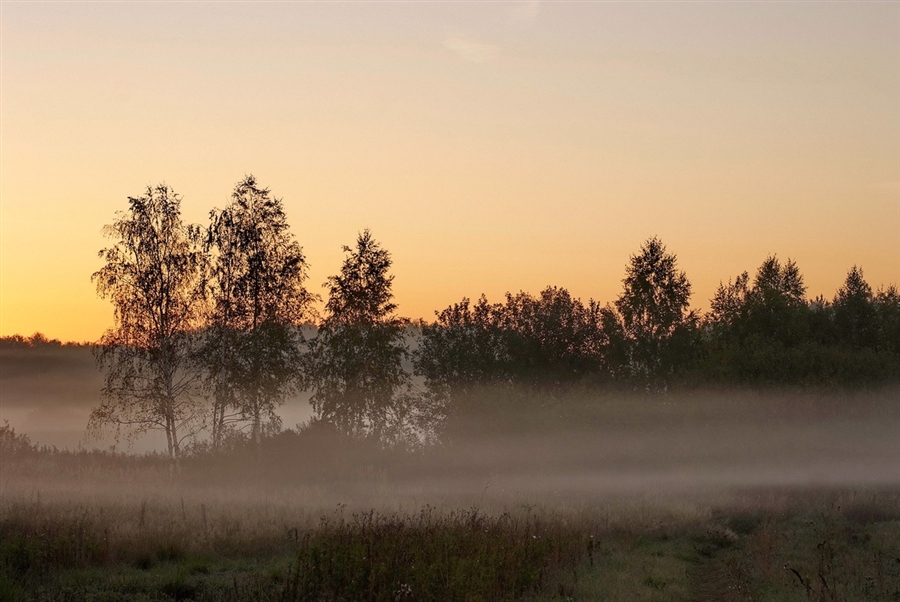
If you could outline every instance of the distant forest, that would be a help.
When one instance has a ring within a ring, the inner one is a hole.
[[[228,207],[212,211],[207,226],[183,224],[180,217],[180,197],[165,185],[147,188],[104,230],[113,244],[99,253],[105,265],[92,276],[100,296],[113,302],[116,323],[92,348],[105,377],[102,402],[91,414],[90,429],[113,428],[132,437],[154,428],[166,432],[169,456],[177,460],[188,449],[222,450],[241,442],[256,445],[282,428],[276,409],[292,393],[308,391],[314,414],[310,427],[327,427],[349,437],[377,441],[386,446],[415,447],[440,441],[444,423],[459,407],[491,402],[484,390],[540,392],[551,396],[562,390],[601,388],[660,393],[694,387],[779,387],[872,388],[900,382],[900,296],[894,284],[874,290],[855,265],[832,298],[809,298],[797,263],[767,256],[753,273],[745,271],[720,285],[704,315],[690,309],[691,283],[660,239],[648,238],[626,263],[621,294],[610,305],[573,298],[564,287],[548,287],[537,295],[509,292],[501,302],[464,298],[437,313],[434,322],[412,321],[397,315],[392,293],[391,256],[366,229],[346,251],[341,271],[327,279],[324,313],[314,311],[319,297],[306,288],[308,262],[288,225],[281,201],[249,176],[237,184]],[[45,349],[64,345],[39,335],[0,338],[1,349]]]

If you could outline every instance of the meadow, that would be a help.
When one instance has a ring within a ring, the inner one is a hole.
[[[0,516],[0,600],[355,600],[888,601],[900,599],[900,494],[895,391],[848,394],[689,394],[646,397],[579,393],[506,397],[494,390],[492,409],[462,413],[448,426],[447,445],[413,454],[348,440],[323,428],[294,428],[266,440],[262,449],[236,448],[224,455],[194,453],[176,471],[159,455],[41,449],[7,427],[3,434]]]
[[[310,503],[308,492],[269,501],[192,496],[100,497],[83,498],[34,492],[29,496],[4,496],[0,521],[0,594],[4,600],[766,600],[889,601],[900,595],[900,491],[768,490],[716,497],[607,499],[561,507],[518,503],[458,509],[441,505],[358,511],[339,503],[327,509]]]

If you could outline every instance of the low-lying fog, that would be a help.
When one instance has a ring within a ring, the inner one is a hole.
[[[577,493],[670,490],[754,486],[900,486],[900,389],[873,392],[800,392],[702,391],[650,396],[584,391],[559,395],[532,393],[521,399],[499,390],[484,390],[447,423],[446,445],[431,453],[427,462],[402,462],[402,469],[377,459],[376,472],[383,470],[389,480],[399,479],[407,490],[425,495],[447,490],[477,497],[492,494],[572,495]],[[112,442],[83,439],[88,416],[99,397],[103,382],[88,348],[46,351],[46,356],[4,354],[0,394],[0,418],[38,444],[74,449],[80,446],[107,448]],[[272,452],[267,463],[288,465],[271,477],[283,486],[286,474],[303,475],[302,464],[331,461],[340,454],[329,441]],[[311,416],[307,397],[298,395],[279,409],[285,428],[290,428]],[[346,454],[329,476],[336,480],[350,479],[355,467],[372,459],[364,455]],[[154,432],[139,439],[129,452],[162,451],[164,438]],[[217,471],[227,477],[227,466]],[[234,486],[224,477],[223,485]]]
[[[512,490],[567,494],[599,491],[692,490],[725,487],[811,486],[891,486],[900,484],[900,405],[895,394],[844,396],[733,394],[700,394],[675,394],[666,399],[599,400],[599,407],[580,425],[571,424],[564,429],[524,436],[513,434],[460,438],[454,448],[461,473],[496,470],[495,487],[508,487]]]
[[[43,348],[22,350],[11,348],[0,349],[0,425],[4,420],[19,433],[27,434],[34,443],[65,449],[107,449],[113,442],[111,437],[104,439],[85,439],[85,430],[91,410],[100,403],[100,393],[104,385],[103,374],[98,370],[90,347],[61,347],[47,346]],[[307,395],[301,395],[287,400],[279,412],[286,428],[309,419],[311,412]],[[165,434],[153,432],[137,440],[132,447],[122,449],[138,453],[165,450]]]
[[[25,434],[36,444],[71,450],[84,449],[108,449],[115,443],[111,433],[98,437],[85,438],[85,432],[91,410],[98,403],[99,395],[96,391],[89,395],[61,397],[67,402],[61,403],[44,400],[29,404],[28,398],[20,394],[7,397],[4,389],[0,406],[0,425],[5,421],[18,433]],[[278,412],[285,428],[290,428],[309,419],[312,414],[307,395],[299,395],[288,399]],[[154,431],[144,435],[129,445],[120,444],[116,449],[133,453],[162,452],[166,449],[166,440],[163,431]]]

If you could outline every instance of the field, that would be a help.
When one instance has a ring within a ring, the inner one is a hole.
[[[196,455],[174,472],[163,458],[101,452],[55,452],[13,443],[22,439],[5,432],[0,509],[0,600],[425,600],[900,601],[900,452],[896,395],[892,392],[851,395],[669,395],[664,398],[569,396],[563,399],[496,397],[492,412],[472,412],[451,427],[452,445],[414,454],[386,451],[311,429],[287,432],[266,442],[261,450],[238,449],[223,457]],[[517,421],[507,418],[514,402],[520,411]]]

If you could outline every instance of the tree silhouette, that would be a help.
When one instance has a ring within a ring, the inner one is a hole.
[[[102,403],[92,411],[89,422],[91,430],[110,424],[130,437],[154,428],[166,433],[169,456],[177,463],[185,440],[203,428],[201,406],[194,392],[198,377],[190,362],[202,301],[199,285],[204,264],[198,227],[183,225],[180,215],[180,197],[164,184],[147,188],[143,196],[129,198],[129,210],[118,214],[116,221],[104,228],[105,235],[115,240],[114,246],[101,250],[99,254],[106,264],[92,276],[100,296],[111,300],[115,310],[115,326],[104,334],[96,348],[97,363],[107,370]]]
[[[876,347],[879,337],[878,310],[872,290],[869,284],[865,281],[862,268],[854,266],[849,271],[842,287],[838,290],[832,303],[836,335],[841,343],[855,347]]]
[[[483,294],[473,306],[467,297],[436,314],[436,322],[422,326],[421,339],[414,361],[416,373],[423,376],[429,395],[445,404],[449,399],[467,394],[476,386],[499,382],[508,378],[510,361],[506,337],[502,327],[502,305],[489,303]]]
[[[328,278],[325,286],[329,292],[324,319],[315,338],[311,343],[309,381],[312,391],[311,402],[318,419],[333,424],[344,433],[356,437],[370,437],[389,442],[404,442],[413,437],[418,418],[423,417],[417,410],[416,399],[410,392],[410,376],[402,366],[408,350],[405,338],[406,319],[395,317],[392,288],[393,277],[388,273],[392,263],[390,254],[373,239],[366,229],[357,239],[356,248],[344,247],[346,256],[339,274]]]
[[[259,446],[264,430],[277,431],[281,423],[274,409],[282,403],[295,384],[303,341],[299,325],[309,317],[313,297],[304,287],[308,267],[301,248],[290,232],[281,199],[275,198],[250,175],[236,185],[230,205],[223,210],[211,212],[211,223],[206,233],[205,248],[212,256],[209,284],[210,306],[207,342],[200,357],[208,372],[208,383],[214,394],[212,436],[214,450],[220,446],[228,428],[238,421],[249,422],[252,440]]]
[[[783,264],[774,256],[770,256],[760,265],[751,286],[748,273],[744,272],[726,285],[721,284],[711,302],[711,310],[705,320],[719,340],[735,343],[752,339],[760,341],[767,340],[788,346],[800,343],[808,333],[807,320],[808,306],[805,296],[806,289],[797,264],[789,259]]]
[[[731,332],[742,327],[741,323],[745,316],[747,300],[749,293],[749,274],[745,271],[735,278],[733,282],[729,280],[728,284],[720,284],[710,304],[710,310],[705,319],[711,325],[717,336],[725,337]]]
[[[513,378],[521,382],[538,385],[552,386],[575,382],[600,367],[605,338],[600,327],[600,308],[592,301],[586,306],[578,299],[573,299],[566,288],[550,286],[541,291],[537,297],[521,292],[516,295],[507,294],[505,307],[502,313],[503,327],[508,333],[508,350]]]
[[[875,296],[875,303],[877,311],[879,330],[878,345],[879,349],[894,354],[894,357],[900,359],[900,293],[894,284],[885,288],[881,287]]]
[[[422,338],[415,360],[416,372],[424,377],[429,394],[436,399],[448,400],[457,399],[484,385],[506,383],[552,387],[577,382],[601,367],[605,336],[600,327],[600,308],[592,301],[586,306],[578,299],[573,299],[565,288],[547,287],[536,297],[524,292],[514,295],[507,293],[505,304],[490,304],[483,295],[473,306],[468,297],[438,313],[436,322],[422,327]]]
[[[704,333],[707,339],[707,351],[711,354],[706,370],[717,379],[776,383],[813,381],[821,379],[829,371],[823,345],[831,344],[832,308],[823,298],[809,304],[805,297],[806,289],[798,265],[789,258],[784,264],[775,256],[769,256],[759,267],[751,283],[747,271],[725,285],[721,283],[711,303],[711,310],[704,319]],[[818,343],[811,334],[814,325]]]
[[[775,340],[786,346],[791,346],[801,343],[808,334],[806,315],[808,307],[805,295],[806,289],[797,264],[789,258],[783,265],[775,256],[770,256],[760,266],[755,277],[753,285],[746,298],[746,328],[752,333]]]
[[[691,286],[684,272],[677,270],[677,256],[666,252],[666,246],[654,236],[643,244],[639,253],[631,256],[623,283],[623,291],[615,302],[615,310],[607,308],[601,316],[611,343],[621,347],[627,357],[627,369],[633,377],[644,379],[651,383],[664,384],[667,378],[688,354],[696,320],[695,313],[688,310]]]

